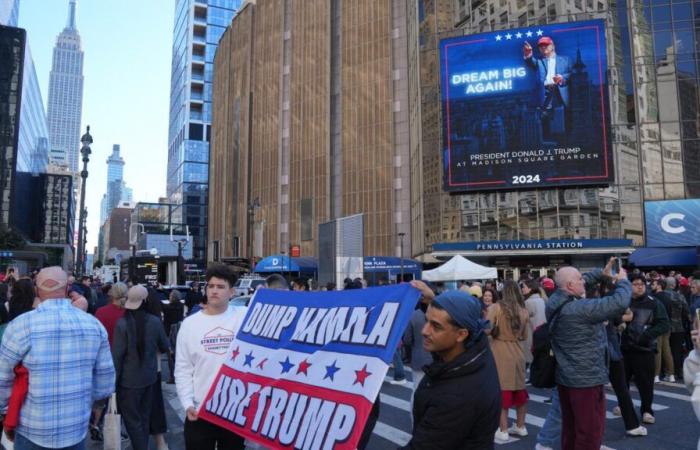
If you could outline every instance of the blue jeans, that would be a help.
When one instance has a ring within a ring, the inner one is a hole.
[[[395,353],[393,358],[394,370],[394,374],[393,376],[394,380],[402,380],[406,378],[405,372],[400,350],[397,349]]]
[[[37,445],[20,434],[16,432],[14,446],[15,450],[51,450],[51,449]],[[62,448],[61,450],[86,450],[85,441],[84,440],[72,446]]]
[[[558,389],[555,387],[552,391],[552,402],[544,423],[537,436],[537,443],[547,447],[553,447],[561,442],[562,419]]]

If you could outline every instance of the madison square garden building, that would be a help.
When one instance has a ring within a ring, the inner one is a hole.
[[[215,61],[209,216],[209,257],[249,257],[256,236],[263,256],[300,244],[303,256],[317,256],[318,225],[338,217],[364,213],[364,253],[400,256],[399,234],[404,233],[404,255],[430,262],[457,254],[508,270],[535,270],[570,263],[584,268],[600,266],[608,255],[631,253],[635,247],[649,247],[645,206],[668,200],[672,205],[700,197],[699,79],[700,1],[627,0],[341,0],[293,2],[286,0],[260,0],[243,8],[222,38]],[[557,74],[564,73],[554,88],[546,73],[552,69],[540,58],[538,42],[555,44]],[[533,49],[532,58],[524,58],[526,43]]]

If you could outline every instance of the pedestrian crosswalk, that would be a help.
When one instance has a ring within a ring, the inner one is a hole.
[[[367,450],[393,450],[408,443],[411,438],[412,425],[411,416],[411,399],[413,392],[413,383],[409,380],[404,384],[399,385],[388,383],[393,379],[387,376],[380,392],[380,417],[373,431],[373,435]],[[689,393],[683,384],[662,382],[655,385],[655,395],[653,408],[659,418],[652,433],[665,423],[671,428],[676,424],[669,414],[681,416],[692,426],[694,422]],[[527,437],[511,436],[509,442],[496,446],[506,450],[533,449],[537,434],[543,425],[550,406],[550,391],[528,387],[529,396],[528,409],[525,421],[529,433]],[[612,410],[617,404],[616,397],[609,386],[606,390],[607,407],[606,422],[606,441],[608,448],[627,449],[645,449],[649,448],[657,450],[668,449],[694,448],[694,445],[686,447],[670,440],[666,446],[657,442],[653,444],[648,438],[617,442],[609,442],[607,430],[611,430],[613,435],[624,439],[624,428],[621,418],[612,414]],[[170,424],[171,432],[181,432],[184,419],[184,413],[174,392],[165,396],[167,405],[181,421],[179,424]],[[640,403],[637,389],[632,385],[631,392],[635,406],[639,407]],[[697,432],[688,438],[689,442],[697,442]],[[175,390],[173,385],[164,385],[164,391]],[[515,420],[515,410],[509,410],[509,418]]]
[[[374,430],[374,436],[368,448],[375,450],[392,449],[406,444],[410,439],[411,427],[410,420],[411,404],[410,400],[413,392],[413,383],[409,380],[406,384],[400,385],[389,384],[392,379],[389,375],[385,380],[380,395],[381,409],[380,418]],[[512,448],[533,448],[537,433],[543,425],[550,406],[550,391],[528,387],[529,396],[528,411],[525,421],[530,435],[526,438],[511,436],[508,442],[499,446],[507,449]],[[692,414],[688,404],[690,397],[684,385],[677,383],[669,383],[663,382],[655,385],[655,398],[652,407],[655,413],[665,412],[673,408],[689,408],[687,413]],[[613,390],[608,385],[606,389],[607,409],[606,417],[607,423],[606,427],[616,431],[624,436],[624,426],[620,417],[613,414],[612,410],[617,404],[617,400]],[[637,390],[633,385],[631,393],[635,407],[639,408],[641,404]],[[509,410],[509,417],[515,420],[515,410]]]

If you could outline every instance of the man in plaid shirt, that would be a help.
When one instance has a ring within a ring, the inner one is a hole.
[[[85,439],[92,405],[94,401],[108,398],[114,390],[115,372],[105,329],[94,317],[72,306],[66,295],[68,280],[66,273],[59,267],[50,267],[42,270],[36,277],[37,294],[41,302],[35,310],[21,315],[8,324],[0,346],[0,413],[5,414],[15,378],[14,367],[21,362],[29,372],[28,394],[20,412],[19,424],[16,430],[15,450],[38,449],[60,449],[81,450],[85,448]]]

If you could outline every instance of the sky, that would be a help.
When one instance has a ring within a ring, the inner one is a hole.
[[[77,28],[81,37],[84,54],[84,85],[81,136],[89,124],[94,142],[88,168],[86,195],[88,252],[92,253],[97,243],[101,199],[106,190],[107,165],[106,160],[111,153],[113,144],[121,144],[121,154],[125,161],[124,178],[128,186],[133,188],[134,201],[156,201],[165,194],[167,162],[167,145],[174,0],[78,0],[77,13]],[[47,101],[53,48],[58,35],[66,25],[69,8],[69,0],[20,0],[19,27],[26,29],[45,106]]]

